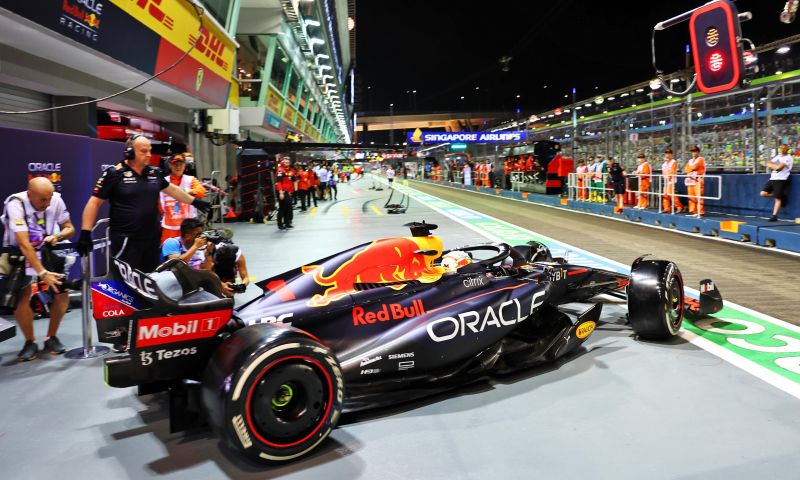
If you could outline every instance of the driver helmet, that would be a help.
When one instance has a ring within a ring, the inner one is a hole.
[[[463,251],[456,250],[449,252],[442,256],[441,265],[443,267],[449,272],[454,272],[463,266],[471,264],[472,260],[468,253]]]

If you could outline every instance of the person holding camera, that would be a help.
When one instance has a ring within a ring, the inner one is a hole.
[[[182,221],[180,225],[180,237],[172,237],[165,240],[161,249],[161,262],[175,258],[182,260],[192,268],[197,269],[209,269],[213,268],[212,256],[214,249],[214,244],[208,241],[206,237],[201,235],[204,229],[201,221],[195,218],[187,218]]]
[[[75,247],[82,256],[88,255],[93,249],[91,234],[98,212],[104,201],[110,200],[110,229],[111,253],[116,258],[143,272],[152,272],[158,266],[160,258],[160,226],[158,204],[161,190],[181,203],[189,204],[206,213],[210,212],[211,204],[188,194],[178,186],[167,181],[159,169],[150,165],[152,144],[146,137],[139,135],[126,141],[125,160],[105,170],[93,189],[92,194],[83,211],[81,235]]]
[[[18,355],[19,361],[29,361],[37,358],[39,351],[34,334],[33,321],[33,312],[30,306],[34,278],[47,285],[55,294],[50,313],[50,321],[43,348],[44,352],[56,355],[64,353],[66,349],[56,335],[57,331],[69,304],[68,294],[60,288],[65,272],[50,272],[43,266],[40,251],[45,245],[55,246],[58,242],[73,235],[75,231],[65,204],[60,194],[55,192],[53,184],[47,178],[37,177],[29,181],[27,191],[14,194],[8,197],[5,202],[2,220],[5,227],[4,246],[17,246],[24,256],[26,272],[22,282],[10,288],[20,288],[13,314],[25,338],[25,344]]]

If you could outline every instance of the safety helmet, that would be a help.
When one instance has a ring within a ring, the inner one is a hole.
[[[460,268],[471,263],[472,259],[467,252],[456,250],[449,252],[442,256],[441,265],[443,267],[449,272],[454,272]]]

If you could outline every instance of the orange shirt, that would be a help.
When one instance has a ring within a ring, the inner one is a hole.
[[[685,180],[685,185],[689,186],[697,184],[698,177],[701,177],[705,175],[705,170],[706,170],[704,157],[699,156],[698,157],[690,159],[687,163],[683,171],[689,175]],[[702,182],[702,178],[698,179]]]
[[[677,161],[674,158],[670,160],[665,160],[662,166],[662,174],[665,178],[665,183],[672,184],[676,182],[676,177],[678,169]]]

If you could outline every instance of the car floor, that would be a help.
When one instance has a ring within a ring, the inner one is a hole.
[[[292,463],[270,467],[245,460],[207,429],[169,434],[166,394],[136,396],[136,388],[114,389],[103,384],[102,358],[75,360],[47,355],[22,365],[15,361],[23,342],[21,335],[0,344],[0,477],[5,479],[80,478],[164,478],[410,479],[565,478],[618,479],[793,479],[800,470],[800,418],[794,415],[799,400],[680,338],[666,343],[638,341],[624,324],[625,305],[612,302],[603,309],[603,321],[577,354],[555,364],[466,385],[456,390],[382,410],[347,415],[317,452]],[[322,202],[314,212],[295,212],[295,229],[279,231],[274,224],[233,224],[234,240],[244,251],[251,276],[261,279],[377,238],[408,235],[404,223],[423,220],[437,224],[446,249],[487,240],[477,233],[413,200],[406,214],[390,215],[382,208],[390,192],[371,190],[369,179],[340,185],[338,202]],[[58,334],[65,345],[76,348],[82,342],[80,309],[69,311]],[[47,326],[45,319],[34,322],[40,345]],[[251,286],[238,303],[258,295],[257,287]],[[670,234],[651,229],[644,234],[657,239]],[[469,207],[480,210],[482,198],[476,198]]]

